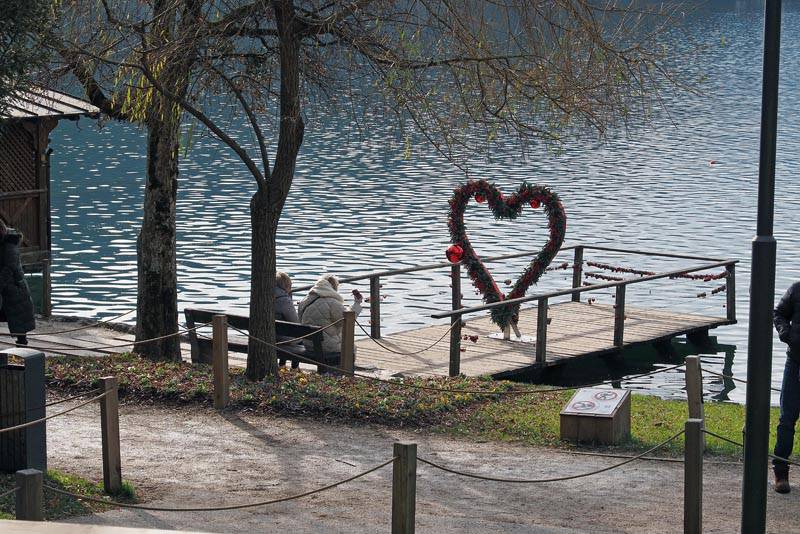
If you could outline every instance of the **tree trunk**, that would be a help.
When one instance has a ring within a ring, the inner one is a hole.
[[[274,346],[275,341],[274,314],[274,295],[276,264],[276,237],[280,215],[289,192],[293,178],[298,153],[303,140],[304,126],[300,111],[299,62],[300,38],[294,25],[296,14],[292,0],[277,0],[273,2],[280,39],[280,68],[281,76],[280,99],[280,124],[276,159],[266,187],[260,187],[251,202],[252,250],[250,320],[250,334]],[[246,376],[253,381],[277,373],[277,360],[275,348],[251,339],[249,344]]]
[[[250,333],[252,337],[249,343],[246,375],[249,380],[259,380],[277,373],[277,357],[275,349],[275,329],[274,292],[276,269],[276,240],[278,221],[281,211],[275,212],[270,206],[268,192],[259,189],[251,199],[251,222],[252,226],[251,241],[252,256],[251,269]]]
[[[180,130],[178,121],[154,121],[148,128],[148,153],[143,220],[141,230],[137,240],[138,291],[137,298],[136,352],[151,359],[181,361],[180,341],[177,335],[160,340],[142,343],[142,341],[178,333],[176,253],[176,200],[178,180],[178,150]]]

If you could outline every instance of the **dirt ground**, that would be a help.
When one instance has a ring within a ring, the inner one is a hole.
[[[418,443],[418,455],[462,470],[495,476],[537,478],[581,473],[614,464],[621,460],[575,455],[553,450],[499,443],[456,440],[439,435],[366,426],[353,427],[319,421],[233,414],[222,415],[210,410],[123,406],[121,414],[123,477],[131,481],[151,505],[214,506],[270,499],[306,491],[355,474],[392,457],[392,444],[398,440]],[[419,533],[474,532],[608,532],[657,533],[682,531],[683,466],[679,463],[638,462],[588,478],[537,485],[509,484],[466,479],[418,465],[416,522]],[[377,472],[329,491],[298,500],[242,511],[203,513],[170,513],[118,510],[76,519],[72,522],[216,532],[387,532],[390,528],[391,502],[391,465]],[[49,466],[98,480],[102,478],[98,406],[90,406],[48,422]],[[704,530],[708,533],[739,533],[741,466],[707,462],[704,473]],[[800,490],[783,497],[769,489],[768,532],[800,532]]]

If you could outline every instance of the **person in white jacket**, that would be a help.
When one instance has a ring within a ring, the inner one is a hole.
[[[342,328],[342,323],[333,324],[342,319],[345,310],[344,301],[338,292],[339,283],[336,276],[329,274],[324,274],[316,283],[304,300],[299,303],[298,308],[301,323],[321,327],[333,325],[323,330],[323,347],[326,363],[338,364],[341,356]],[[361,304],[362,298],[358,292],[354,291],[354,301],[350,309],[358,316],[362,308]],[[307,352],[313,351],[313,343],[307,340],[305,342]]]

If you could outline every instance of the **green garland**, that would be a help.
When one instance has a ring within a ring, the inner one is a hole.
[[[564,240],[566,229],[566,213],[558,195],[546,187],[524,183],[520,186],[519,191],[505,198],[495,185],[485,180],[472,180],[455,190],[450,202],[450,211],[448,223],[452,243],[462,249],[462,264],[466,266],[470,277],[486,303],[492,303],[524,296],[529,287],[536,283],[557,254]],[[513,287],[507,296],[500,290],[489,271],[481,261],[467,237],[464,222],[464,214],[468,203],[473,196],[477,202],[487,202],[495,218],[514,220],[521,214],[524,204],[536,209],[541,206],[548,218],[549,238],[547,242],[531,261]],[[519,304],[492,309],[491,315],[493,322],[503,329],[518,321]]]

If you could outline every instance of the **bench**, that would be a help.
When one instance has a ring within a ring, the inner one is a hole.
[[[197,335],[196,326],[211,323],[214,315],[225,315],[229,326],[242,330],[249,331],[249,317],[221,311],[187,308],[184,312],[191,350],[191,359],[193,364],[201,363],[210,364],[212,360],[212,340]],[[304,359],[312,360],[318,362],[324,362],[322,349],[323,333],[317,326],[281,321],[275,321],[276,337],[295,338],[306,336],[313,344],[313,351],[307,351],[302,355]],[[300,361],[298,355],[283,349],[278,345],[278,356],[280,365],[284,365],[287,360],[291,360],[293,368],[298,368]],[[228,351],[243,353],[248,353],[248,343],[228,342]]]

